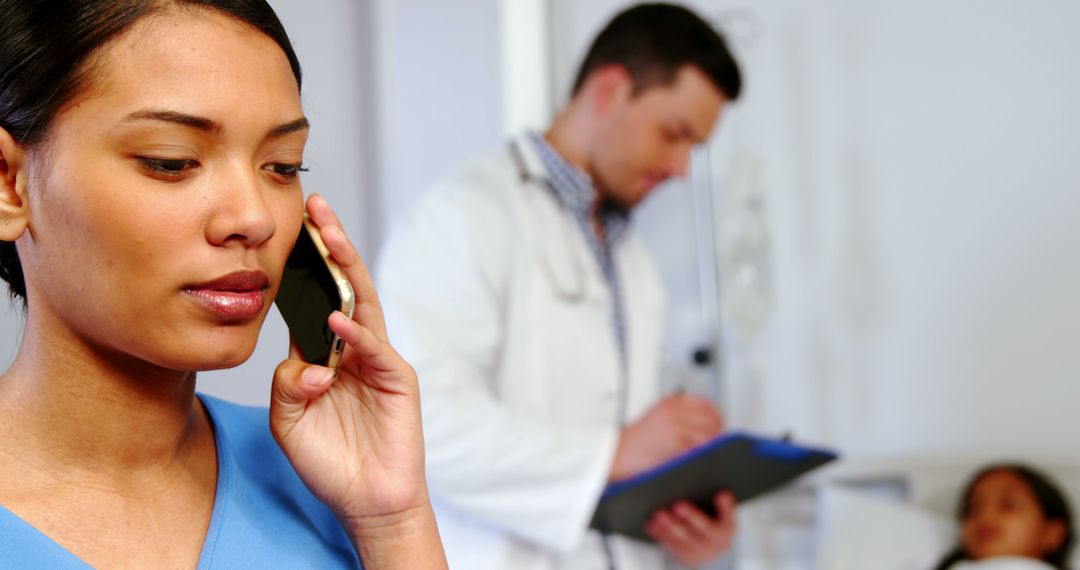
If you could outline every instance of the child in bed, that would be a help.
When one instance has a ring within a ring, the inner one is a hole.
[[[1027,466],[1016,464],[1001,464],[984,468],[969,482],[962,499],[958,514],[961,521],[961,544],[936,566],[935,570],[1064,569],[1074,538],[1070,509],[1063,493],[1046,476]]]

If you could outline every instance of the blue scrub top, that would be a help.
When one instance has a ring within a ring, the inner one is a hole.
[[[347,535],[331,511],[308,491],[270,434],[267,409],[241,406],[203,395],[199,395],[213,422],[218,460],[217,490],[211,519],[197,568],[358,568],[362,567]],[[0,505],[0,568],[86,569],[90,566],[7,509]]]

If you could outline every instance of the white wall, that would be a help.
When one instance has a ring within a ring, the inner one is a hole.
[[[792,153],[807,155],[792,171],[791,197],[776,187],[778,245],[779,286],[777,318],[768,340],[770,395],[763,419],[775,425],[788,415],[802,420],[806,428],[843,443],[853,453],[955,452],[1076,454],[1077,444],[1066,435],[1080,428],[1073,409],[1080,400],[1080,354],[1073,348],[1080,333],[1080,232],[1070,217],[1080,210],[1075,135],[1080,124],[1080,72],[1069,63],[1078,46],[1071,23],[1080,18],[1080,6],[1066,1],[1019,4],[1002,0],[981,2],[978,10],[956,0],[904,4],[831,2],[828,10],[800,8],[785,29],[804,28],[802,37],[788,40],[798,54],[788,60],[806,71],[793,85],[810,114],[795,126],[807,146]]]
[[[381,228],[386,229],[419,192],[451,173],[477,154],[495,150],[503,139],[500,76],[499,4],[497,0],[375,0],[374,28],[377,42],[378,78],[378,163],[380,168]]]
[[[1080,44],[1073,32],[1080,5],[1064,0],[1023,3],[989,0],[973,6],[961,0],[904,2],[837,0],[716,1],[693,3],[732,33],[748,79],[744,99],[725,119],[711,147],[714,182],[720,199],[721,251],[726,251],[747,185],[760,185],[770,239],[766,267],[772,276],[765,328],[757,338],[743,333],[728,303],[725,318],[729,414],[743,425],[771,431],[794,429],[798,436],[837,444],[850,455],[953,453],[1076,455],[1080,378],[1080,229],[1073,219],[1080,210],[1076,133],[1080,127],[1080,70],[1070,63]],[[554,45],[578,46],[620,2],[555,0],[555,27],[567,35]],[[678,221],[679,208],[660,209],[658,202],[642,213],[646,233]],[[653,240],[652,246],[667,258],[681,258],[669,240]],[[668,281],[685,291],[693,272],[685,267]],[[557,73],[564,74],[572,48],[555,57]],[[683,292],[674,304],[692,306],[700,302]],[[755,375],[750,359],[756,345],[762,369]],[[757,173],[732,179],[737,169]]]

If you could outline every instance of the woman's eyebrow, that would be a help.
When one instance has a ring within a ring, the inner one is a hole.
[[[124,121],[150,120],[163,121],[193,128],[202,131],[214,133],[220,133],[223,129],[221,125],[207,118],[196,116],[174,111],[149,109],[133,112],[125,117]]]
[[[265,138],[270,139],[278,138],[298,131],[309,129],[309,121],[304,117],[299,118],[299,119],[283,124],[272,129]]]
[[[162,121],[180,125],[215,134],[220,134],[224,130],[222,125],[210,119],[176,111],[147,109],[134,112],[128,115],[123,119],[127,121],[150,120]],[[267,139],[279,138],[286,135],[309,128],[309,122],[305,116],[301,118],[282,124],[271,129],[266,136]]]

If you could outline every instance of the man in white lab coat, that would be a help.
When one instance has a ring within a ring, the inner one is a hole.
[[[659,568],[670,558],[693,566],[713,559],[728,548],[733,530],[734,502],[728,494],[717,495],[715,517],[685,503],[655,513],[647,530],[660,546],[587,529],[605,484],[638,473],[718,434],[723,428],[720,413],[705,399],[658,392],[664,295],[651,259],[628,225],[630,209],[666,178],[685,175],[692,147],[708,138],[726,102],[737,98],[741,82],[738,68],[719,35],[691,11],[669,5],[642,5],[622,12],[599,34],[583,63],[570,100],[545,133],[528,133],[423,195],[414,210],[397,225],[381,255],[377,275],[390,330],[400,351],[416,368],[421,379],[429,483],[451,567],[466,569]]]

